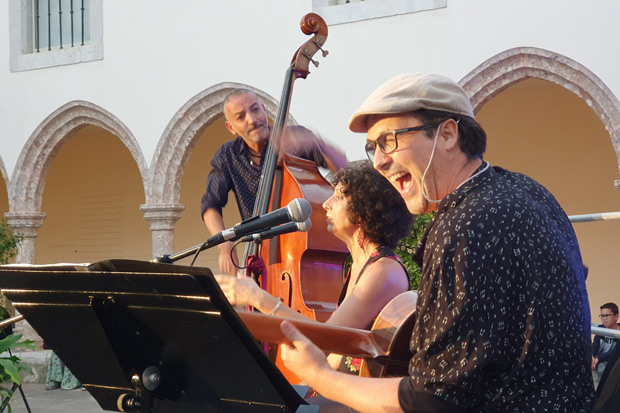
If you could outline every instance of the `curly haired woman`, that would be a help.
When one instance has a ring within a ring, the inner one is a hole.
[[[402,198],[393,186],[366,161],[359,161],[351,164],[333,175],[334,194],[322,204],[327,216],[328,230],[345,243],[351,255],[352,263],[347,274],[337,308],[325,323],[352,328],[369,328],[378,314],[390,300],[409,289],[408,275],[400,259],[392,249],[409,233],[413,220]],[[215,275],[224,293],[233,305],[249,305],[264,313],[290,319],[308,319],[301,314],[282,304],[280,300],[259,287],[251,278],[241,279],[225,275]],[[359,366],[353,358],[330,355],[330,365],[336,369],[356,373]]]

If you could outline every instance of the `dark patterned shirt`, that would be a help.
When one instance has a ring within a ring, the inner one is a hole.
[[[241,137],[237,138],[222,145],[216,152],[211,162],[212,169],[207,178],[206,190],[201,200],[201,217],[208,208],[213,208],[222,213],[222,208],[228,203],[228,193],[232,190],[235,195],[238,205],[240,214],[243,220],[250,218],[253,213],[255,200],[259,185],[261,172],[261,168],[256,168],[251,164],[251,160],[244,141]],[[294,154],[305,159],[313,161],[322,166],[327,165],[320,150],[316,149],[302,154]],[[261,155],[260,165],[263,165],[266,152],[265,149]]]
[[[554,197],[542,186],[526,176],[497,168],[489,168],[443,199],[422,240],[415,257],[422,266],[416,321],[410,345],[413,355],[409,367],[410,377],[401,380],[399,391],[400,406],[406,411],[540,412],[545,411],[590,412],[593,399],[593,387],[591,374],[590,317],[585,281],[587,271],[583,265],[576,237],[569,221]]]

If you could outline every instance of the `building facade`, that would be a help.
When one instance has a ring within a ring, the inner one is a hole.
[[[301,17],[313,11],[323,17],[328,24],[327,56],[315,55],[320,67],[310,66],[310,76],[295,82],[289,120],[305,125],[345,151],[350,160],[363,158],[363,136],[347,131],[348,118],[378,84],[401,72],[436,72],[454,78],[469,92],[478,118],[489,134],[488,160],[494,164],[526,173],[550,188],[569,215],[620,211],[620,78],[616,75],[620,54],[612,45],[620,30],[615,21],[620,5],[610,0],[586,3],[573,0],[540,2],[508,0],[500,3],[489,0],[367,0],[361,1],[309,0],[153,1],[139,0],[126,2],[95,0],[47,2],[35,0],[10,0],[0,11],[1,32],[0,53],[0,168],[4,184],[0,186],[0,209],[8,223],[25,237],[16,261],[21,263],[90,262],[112,257],[146,259],[197,245],[209,235],[199,215],[199,204],[213,151],[231,137],[223,126],[222,101],[227,92],[240,86],[252,89],[262,98],[271,117],[276,115],[284,74],[296,50],[310,38],[299,30]],[[588,285],[594,315],[600,303],[620,300],[610,285],[617,277],[620,221],[574,224],[590,271]],[[197,264],[217,269],[217,254],[207,250]],[[240,220],[233,199],[224,213],[229,226]]]

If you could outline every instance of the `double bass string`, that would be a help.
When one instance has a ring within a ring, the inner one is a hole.
[[[269,201],[271,197],[273,183],[277,161],[277,149],[280,143],[281,137],[285,128],[290,101],[290,96],[293,78],[291,66],[286,73],[284,85],[276,118],[272,127],[270,137],[265,150],[267,151],[264,162],[261,166],[261,175],[253,212],[253,216],[258,216],[267,212],[269,208]],[[247,243],[244,254],[244,269],[248,269],[248,260],[253,256],[258,256],[260,241],[255,241]],[[249,276],[252,274],[245,274]]]

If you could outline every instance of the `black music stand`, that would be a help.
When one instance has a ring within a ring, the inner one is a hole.
[[[87,265],[25,266],[0,266],[0,284],[4,293],[43,339],[56,353],[104,410],[147,412],[288,412],[317,411],[315,406],[308,406],[269,359],[241,321],[220,290],[209,269],[130,260],[109,260]]]

